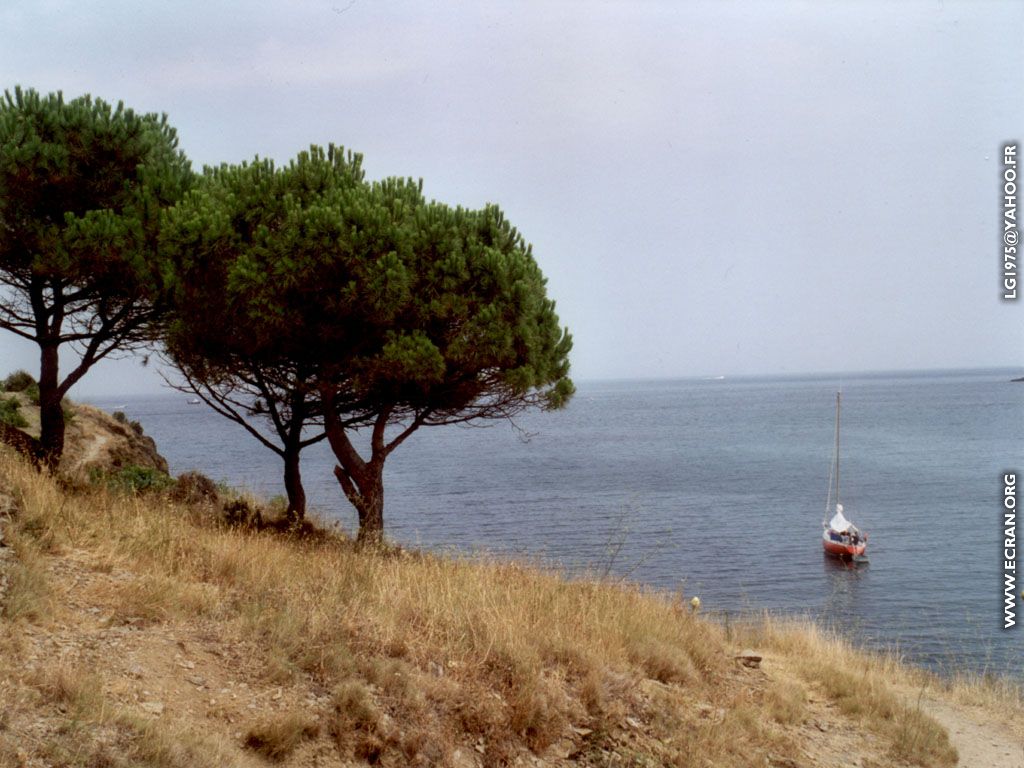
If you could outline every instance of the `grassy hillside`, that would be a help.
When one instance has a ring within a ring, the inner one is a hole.
[[[87,488],[70,491],[3,452],[0,461],[0,525],[7,548],[0,548],[0,765],[122,766],[389,765],[803,766],[807,765],[950,766],[957,761],[946,730],[925,712],[923,693],[935,694],[936,682],[890,660],[865,656],[812,627],[763,621],[729,629],[696,616],[676,597],[606,583],[575,581],[511,562],[474,563],[398,550],[363,550],[332,534],[298,537],[227,526],[213,508],[180,506],[158,495],[134,496]],[[958,696],[1009,718],[1022,712],[1013,691],[963,685]],[[743,666],[734,657],[747,645],[765,657],[759,668]]]

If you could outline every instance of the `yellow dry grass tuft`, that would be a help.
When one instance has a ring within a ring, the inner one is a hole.
[[[801,722],[805,712],[807,696],[805,687],[798,682],[785,680],[773,683],[765,692],[765,705],[767,713],[772,719],[781,724],[788,725]]]
[[[42,552],[34,540],[22,534],[15,532],[6,536],[6,542],[15,553],[15,558],[7,573],[7,584],[3,602],[0,606],[0,617],[12,621],[20,619],[31,621],[41,621],[51,615],[54,603],[44,565]]]
[[[286,712],[258,722],[249,729],[245,739],[245,746],[272,761],[279,762],[286,758],[304,741],[316,737],[319,732],[319,726],[315,719],[302,712]]]

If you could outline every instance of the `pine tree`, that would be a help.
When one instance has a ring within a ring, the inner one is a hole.
[[[188,161],[178,149],[176,135],[164,116],[137,114],[120,103],[115,107],[87,96],[66,102],[60,92],[43,96],[34,91],[17,88],[0,99],[0,326],[40,346],[41,443],[48,464],[55,467],[64,449],[64,418],[60,401],[93,365],[112,354],[147,343],[160,312],[160,267],[157,256],[157,238],[162,210],[181,196],[191,177]],[[66,345],[74,349],[77,358],[67,373],[61,376],[60,349]]]
[[[360,540],[380,540],[384,524],[383,466],[387,457],[419,427],[512,417],[530,407],[562,407],[574,391],[568,375],[571,338],[561,326],[530,248],[495,205],[476,211],[425,201],[420,184],[400,178],[367,183],[355,163],[341,162],[339,150],[313,148],[283,169],[260,163],[213,172],[175,211],[175,249],[182,264],[193,258],[219,264],[232,328],[223,335],[235,356],[206,355],[224,370],[243,358],[304,371],[305,379],[299,386],[320,420],[337,461],[335,473],[345,495],[358,512]],[[176,314],[176,334],[183,338],[200,336],[207,323],[194,311]],[[226,371],[240,380],[253,377],[251,363]],[[361,454],[356,443],[369,439]]]
[[[326,152],[305,153],[285,169],[277,169],[271,160],[207,169],[194,188],[171,213],[163,238],[164,250],[173,266],[172,310],[164,337],[165,350],[184,380],[176,386],[199,397],[219,413],[244,427],[252,436],[282,459],[289,518],[301,521],[307,508],[300,466],[301,451],[325,438],[318,396],[314,387],[318,342],[300,335],[302,330],[243,285],[253,279],[253,259],[260,258],[269,271],[256,273],[260,279],[270,280],[275,290],[284,291],[300,282],[305,295],[294,302],[317,303],[327,300],[318,294],[318,281],[293,274],[302,247],[319,247],[303,230],[308,209],[327,197],[345,195],[362,182],[361,158],[332,147]]]

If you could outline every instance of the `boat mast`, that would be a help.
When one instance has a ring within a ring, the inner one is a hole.
[[[836,504],[839,504],[840,475],[839,454],[840,430],[840,393],[837,391],[836,402],[835,444],[835,469],[836,491]]]

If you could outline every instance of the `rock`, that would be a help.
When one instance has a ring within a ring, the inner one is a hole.
[[[478,764],[472,753],[457,748],[452,754],[452,764],[453,768],[477,768]]]
[[[570,739],[563,739],[552,744],[546,751],[546,755],[550,757],[554,757],[562,760],[569,759],[577,750],[575,745]]]
[[[44,452],[38,439],[17,428],[5,423],[0,423],[0,443],[5,444],[24,456],[38,471],[41,467]]]
[[[726,715],[726,712],[724,708],[716,707],[706,704],[702,704],[697,707],[700,718],[710,719],[717,723],[723,721]]]
[[[164,711],[164,703],[153,701],[145,701],[147,702],[142,702],[140,706],[143,711],[156,716],[162,715]]]
[[[794,760],[787,757],[774,755],[769,753],[766,757],[766,765],[775,768],[799,768],[799,764]]]
[[[5,492],[0,492],[0,517],[6,517],[11,518],[16,517],[19,510],[18,504],[15,497]]]
[[[625,719],[626,724],[633,728],[638,730],[642,728],[642,724],[637,720],[633,717],[627,716]]]
[[[759,668],[762,660],[762,656],[751,650],[745,649],[734,657],[738,661],[743,665],[750,668]]]
[[[140,679],[145,676],[145,669],[141,665],[137,664],[133,664],[128,667],[126,673],[128,676],[133,678]]]
[[[815,721],[815,727],[822,732],[827,732],[829,729],[827,723],[820,721]]]

